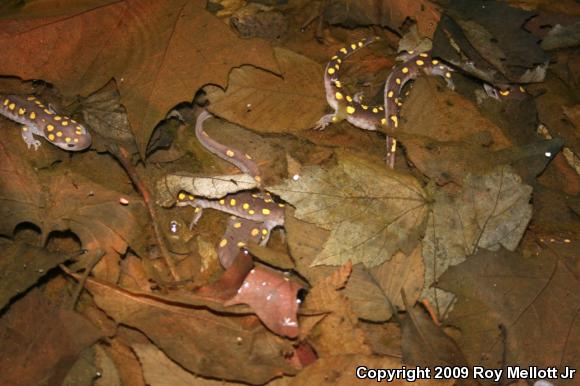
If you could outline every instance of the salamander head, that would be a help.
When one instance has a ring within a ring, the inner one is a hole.
[[[71,151],[80,151],[86,149],[91,145],[92,141],[91,135],[84,126],[71,119],[65,117],[59,122],[55,121],[45,125],[44,129],[47,140],[56,146],[64,150]]]

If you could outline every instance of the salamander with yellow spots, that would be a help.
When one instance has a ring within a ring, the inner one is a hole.
[[[36,151],[42,143],[33,136],[42,137],[54,145],[64,150],[71,151],[78,151],[86,149],[90,146],[92,141],[91,136],[84,126],[69,117],[57,114],[50,106],[47,106],[34,96],[10,95],[0,94],[0,114],[23,125],[21,133],[23,139],[29,148],[33,147]]]

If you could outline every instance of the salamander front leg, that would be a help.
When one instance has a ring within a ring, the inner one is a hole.
[[[34,150],[38,150],[38,149],[41,145],[40,141],[34,138],[33,133],[34,135],[34,130],[31,128],[27,126],[23,126],[21,130],[21,134],[23,139],[26,143],[28,148],[34,147]]]
[[[330,124],[336,122],[336,114],[327,114],[322,117],[313,128],[313,130],[323,130]]]

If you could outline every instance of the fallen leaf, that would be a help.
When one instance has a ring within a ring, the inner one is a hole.
[[[355,378],[357,368],[364,367],[360,374],[364,377],[369,369],[384,369],[390,372],[391,377],[388,381],[384,379],[382,381],[394,386],[409,385],[420,386],[447,385],[451,385],[455,382],[453,380],[439,381],[431,379],[433,372],[430,378],[419,378],[419,372],[408,373],[406,380],[395,376],[395,371],[403,368],[405,364],[398,359],[386,356],[351,354],[353,355],[338,355],[319,359],[319,360],[298,374],[291,382],[289,386],[306,386],[331,384],[337,386],[349,386],[354,384],[361,385],[377,385],[378,380],[374,378],[360,379]],[[407,367],[407,370],[415,370]],[[425,371],[421,374],[425,377]],[[371,371],[367,373],[371,376]],[[412,374],[417,378],[415,379]]]
[[[209,109],[213,113],[230,121],[255,130],[268,133],[273,132],[293,132],[312,127],[325,112],[326,104],[322,85],[323,69],[319,64],[303,56],[283,48],[275,48],[274,52],[281,69],[282,77],[277,76],[269,72],[249,66],[245,66],[239,69],[234,69],[231,73],[226,92],[213,88],[208,90],[208,97],[211,103]]]
[[[52,253],[45,250],[30,245],[18,243],[12,243],[0,238],[0,311],[15,296],[23,293],[37,282],[40,278],[44,276],[53,268],[71,258],[73,256],[62,253]]]
[[[392,311],[390,301],[372,275],[362,265],[358,264],[353,267],[353,271],[344,292],[350,303],[353,310],[359,319],[362,319],[377,322],[382,322],[390,319],[392,315]]]
[[[305,167],[298,179],[291,179],[281,184],[268,189],[296,207],[295,217],[331,231],[330,237],[313,264],[338,265],[350,260],[354,263],[362,263],[370,267],[378,265],[389,259],[399,250],[409,254],[416,245],[424,229],[427,212],[426,197],[422,187],[416,179],[409,175],[386,169],[363,158],[344,152],[338,152],[338,164],[327,169],[317,166]]]
[[[52,83],[65,95],[89,94],[105,85],[112,77],[118,81],[123,104],[126,108],[140,152],[143,156],[153,129],[172,107],[184,101],[190,101],[201,86],[209,83],[224,86],[230,69],[247,63],[277,73],[277,67],[270,48],[266,42],[258,40],[241,40],[221,21],[204,9],[206,1],[169,0],[150,2],[139,0],[125,0],[83,9],[73,8],[68,12],[57,16],[25,18],[25,13],[0,22],[0,30],[7,31],[0,36],[0,43],[6,47],[4,60],[0,65],[0,73],[18,76],[24,79],[41,79]]]
[[[533,363],[540,368],[550,366],[579,368],[580,364],[580,342],[578,312],[580,308],[580,287],[578,278],[569,268],[566,261],[554,254],[545,248],[539,256],[524,258],[518,254],[502,250],[496,253],[483,250],[460,265],[450,268],[439,280],[438,287],[456,294],[458,300],[448,319],[448,323],[461,329],[462,335],[458,342],[470,363],[487,367],[510,366],[526,367]],[[573,380],[567,383],[560,379],[561,384],[575,384]]]
[[[452,296],[430,287],[449,266],[457,265],[481,248],[497,251],[500,246],[515,251],[531,218],[532,212],[531,198],[532,188],[522,183],[520,179],[510,167],[500,167],[491,172],[483,175],[469,175],[464,179],[462,189],[454,195],[441,190],[435,192],[433,209],[428,222],[426,235],[423,241],[423,257],[425,261],[425,285],[421,297],[428,300],[437,310],[441,317],[452,300]]]
[[[70,369],[75,363],[81,351],[96,342],[101,336],[100,332],[90,323],[77,313],[54,306],[37,290],[32,290],[14,304],[5,312],[0,320],[0,346],[2,350],[0,357],[0,384],[7,385],[36,386],[41,384],[54,385],[60,385]],[[39,353],[42,353],[42,360],[39,360]]]
[[[407,364],[413,366],[429,367],[438,366],[451,366],[468,368],[468,364],[466,359],[455,341],[450,337],[438,326],[421,310],[416,307],[412,307],[412,303],[407,303],[408,316],[402,320],[402,341],[403,361]],[[463,378],[462,385],[479,385],[479,383],[471,378],[472,374],[468,374],[471,376]]]
[[[148,385],[153,386],[223,386],[224,382],[220,380],[213,380],[199,377],[187,371],[177,363],[168,358],[163,352],[152,344],[134,344],[132,347],[137,355],[142,366],[145,379]]]
[[[410,19],[417,23],[418,30],[422,36],[428,37],[432,37],[440,17],[440,12],[432,2],[424,0],[410,2],[403,0],[361,0],[354,2],[346,0],[333,0],[328,2],[324,13],[325,21],[331,24],[335,24],[351,26],[370,25],[379,25],[402,33],[406,26],[407,28]]]
[[[34,169],[21,153],[10,151],[10,136],[0,138],[0,184],[3,188],[0,194],[0,234],[11,236],[14,229],[20,223],[29,222],[39,226],[45,238],[53,231],[71,231],[79,237],[82,247],[89,250],[102,250],[104,254],[103,259],[118,259],[119,254],[124,253],[129,245],[140,255],[146,255],[147,233],[142,231],[147,217],[143,203],[138,195],[126,195],[109,189],[87,179],[83,176],[71,173],[65,174],[44,170],[38,171]],[[128,199],[128,205],[121,205],[119,201],[121,197]]]
[[[270,333],[258,323],[254,316],[222,316],[203,309],[175,305],[175,295],[165,301],[151,296],[136,296],[119,288],[89,280],[86,285],[98,306],[118,323],[134,328],[144,333],[170,358],[184,368],[198,375],[206,377],[233,380],[255,384],[261,384],[281,374],[292,374],[296,371],[286,363],[283,353],[293,351],[288,342]]]
[[[264,324],[272,331],[280,335],[292,338],[296,337],[299,331],[297,314],[300,303],[298,293],[303,287],[295,281],[286,276],[283,272],[273,270],[264,266],[255,266],[248,274],[234,297],[225,302],[225,306],[239,304],[248,304]]]
[[[305,308],[312,310],[318,310],[329,313],[324,318],[320,320],[309,337],[310,342],[320,357],[349,354],[370,354],[371,350],[365,341],[364,331],[358,325],[358,319],[349,302],[341,290],[345,286],[352,271],[352,264],[347,263],[325,279],[321,280],[311,289],[305,302]]]

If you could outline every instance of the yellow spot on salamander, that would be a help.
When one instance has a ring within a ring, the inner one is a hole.
[[[24,132],[26,132],[30,129],[28,127],[24,126],[23,125],[22,130]]]
[[[329,68],[327,71],[327,73],[331,75],[335,73],[337,71],[333,68]]]
[[[230,201],[230,206],[232,206],[232,207],[236,205],[236,200],[232,198]]]
[[[406,51],[410,54],[413,54],[414,52],[414,50],[413,50]]]
[[[428,54],[426,53],[422,53],[418,55],[421,57],[426,58],[428,57]]]
[[[249,215],[254,215],[255,213],[256,212],[252,209],[251,208],[248,212]]]
[[[394,93],[391,89],[389,92],[388,90],[387,96],[388,98],[392,98],[394,94]]]
[[[362,41],[358,42],[358,46],[361,47],[365,46],[364,45],[364,43],[365,42]]]
[[[56,134],[57,137],[62,137],[63,133],[61,131],[57,131]]]
[[[242,206],[242,207],[244,210],[248,210],[250,206],[248,203],[244,203]]]
[[[266,198],[268,199],[264,199],[265,204],[266,203],[270,203],[274,201],[270,198]]]
[[[26,111],[26,109],[21,107],[20,109],[19,107],[18,114],[20,115],[24,115]]]
[[[188,199],[190,200],[194,200],[194,196],[192,195],[188,195]],[[201,210],[201,208],[195,208],[200,210],[197,211]]]
[[[331,60],[335,60],[339,58],[337,57],[339,56],[335,55],[331,58]]]
[[[401,83],[401,79],[400,78],[396,78],[395,81],[399,86]]]
[[[346,109],[346,112],[349,114],[354,114],[356,110],[354,107],[350,106],[349,105]]]
[[[337,88],[341,88],[342,86],[341,82],[337,80],[334,82],[334,83]]]
[[[33,110],[29,115],[29,117],[31,120],[35,120],[36,118],[36,114]]]
[[[75,131],[76,134],[78,135],[82,135],[83,133],[82,129],[81,129],[77,127]]]
[[[395,153],[397,145],[397,141],[394,137],[393,139],[392,144],[390,151],[391,153]]]
[[[375,108],[372,109],[373,114],[374,113],[378,113],[379,111],[379,109],[375,107]]]
[[[258,228],[255,228],[251,230],[251,235],[255,237],[256,236],[260,234],[258,233],[260,233]]]
[[[391,114],[390,119],[393,123],[395,128],[399,127],[398,126],[398,119],[396,115],[392,115]]]
[[[353,99],[349,94],[348,96],[347,94],[346,99],[348,102],[352,102],[353,100]]]
[[[78,138],[74,138],[73,142],[74,140],[74,143],[78,143],[79,141],[79,139]]]
[[[262,233],[265,237],[268,233],[268,230],[266,229],[262,229]]]
[[[525,93],[526,93],[526,91],[524,87],[520,86],[519,87],[520,92]]]
[[[265,208],[262,209],[262,214],[267,215],[268,215],[272,212],[269,209]]]
[[[353,43],[352,45],[351,43],[351,49],[355,50],[357,47],[357,45]]]
[[[342,100],[343,98],[343,94],[339,92],[336,92],[335,96],[337,100]]]
[[[508,90],[501,90],[499,91],[500,95],[504,96],[508,96],[510,93],[510,91]]]
[[[436,65],[440,62],[439,61],[435,59],[433,60],[432,61],[432,65]]]
[[[419,59],[417,61],[416,59],[416,63],[419,67],[420,66],[424,65],[424,61]]]
[[[344,48],[344,47],[339,50],[339,51],[344,54],[348,54],[346,53],[348,52],[346,48]]]
[[[72,139],[69,137],[65,137],[65,141],[66,143],[70,143]]]
[[[361,105],[362,109],[364,110],[368,110],[369,106],[362,104]]]
[[[28,101],[32,101],[36,99],[34,96],[28,96],[27,99]]]
[[[10,100],[9,99],[5,99],[3,102],[3,105],[6,106],[10,103]]]
[[[58,115],[56,115],[52,118],[56,121],[58,121],[62,120],[62,117]]]
[[[241,241],[237,243],[237,247],[241,248],[247,245],[246,244],[246,243]]]
[[[225,200],[224,199],[220,199],[219,202],[220,205],[225,205]]]
[[[403,67],[401,71],[403,74],[407,74],[409,71],[408,67]]]
[[[445,75],[446,78],[451,78],[451,73],[450,72],[446,72]]]
[[[227,156],[230,157],[234,157],[235,153],[231,150],[227,150],[226,153]]]
[[[261,177],[259,176],[255,176],[254,179],[256,182],[260,183],[261,181]]]
[[[334,67],[336,70],[337,72],[340,68],[340,65],[339,64],[335,64]]]
[[[343,61],[339,58],[337,58],[336,61],[338,64],[341,64],[342,62]]]
[[[331,121],[333,122],[337,122],[338,118],[336,116],[332,116]]]
[[[54,115],[54,112],[53,112],[48,109],[44,109],[43,111],[47,114],[50,115]]]
[[[285,207],[285,205],[283,204],[279,204],[277,205],[281,208]]]
[[[386,118],[382,118],[380,122],[381,122],[382,125],[386,125],[387,121]]]
[[[9,110],[14,110],[15,106],[16,107],[15,103],[10,103],[8,107]]]
[[[49,133],[48,138],[50,141],[54,141],[55,139],[55,138],[54,134],[50,134]]]
[[[243,225],[242,224],[241,222],[237,222],[233,224],[234,228],[238,229],[239,228]]]
[[[228,242],[227,239],[222,239],[219,244],[219,248],[220,247],[222,248],[226,246]]]
[[[47,131],[51,132],[52,131],[53,131],[55,127],[53,125],[49,124],[46,126]]]
[[[186,196],[186,194],[182,192],[178,194],[178,199],[181,200],[185,200]]]
[[[69,124],[69,122],[65,120],[61,122],[62,126],[68,126]]]
[[[246,159],[251,160],[252,160],[252,158],[249,154],[245,154]]]

